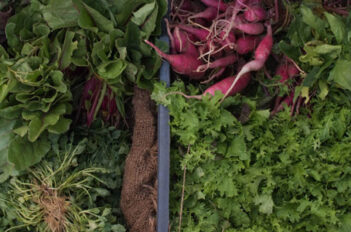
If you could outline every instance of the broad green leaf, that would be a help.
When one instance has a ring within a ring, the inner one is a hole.
[[[326,18],[327,19],[331,30],[335,36],[336,40],[338,44],[342,43],[346,35],[345,26],[345,25],[341,19],[327,12],[324,12],[324,14]]]
[[[168,1],[166,0],[156,0],[158,5],[158,14],[156,22],[156,27],[153,33],[151,34],[157,36],[161,35],[162,30],[160,29],[162,28],[161,25],[162,21],[168,10]]]
[[[56,134],[62,134],[68,131],[70,126],[72,122],[72,120],[70,119],[65,119],[67,118],[60,117],[59,121],[54,125],[48,127],[48,131],[51,133]]]
[[[33,143],[28,141],[27,138],[21,138],[20,136],[16,136],[9,145],[8,157],[9,161],[15,165],[16,170],[24,170],[37,163],[49,152],[50,148],[50,143],[47,139],[47,135],[44,135],[35,142]]]
[[[57,29],[69,27],[73,27],[77,25],[78,18],[79,14],[78,10],[76,9],[72,1],[73,0],[64,0],[66,1],[58,0],[50,0],[48,5],[42,10],[44,18],[50,27],[55,30]]]
[[[71,31],[67,31],[66,34],[62,50],[60,61],[60,69],[63,70],[67,68],[71,63],[73,61],[71,61],[73,53],[78,47],[78,43],[77,41],[73,41],[73,39],[75,35],[75,33]]]
[[[127,65],[123,60],[119,59],[118,60],[105,63],[102,64],[97,67],[97,71],[99,75],[103,78],[107,80],[111,80],[116,78],[119,76],[120,76],[127,66]]]
[[[133,22],[137,25],[139,26],[143,24],[148,17],[156,10],[156,14],[157,13],[157,9],[156,2],[154,1],[149,3],[144,5],[144,6],[137,10],[138,11],[133,12],[133,16],[131,20]]]
[[[51,110],[48,114],[43,115],[39,118],[40,117],[35,117],[31,118],[31,120],[28,126],[28,138],[30,142],[35,142],[39,137],[49,126],[53,126],[57,123],[59,122],[60,117],[62,117],[62,115],[66,113],[66,108],[65,104],[59,104],[61,105],[57,106]]]
[[[0,171],[2,170],[7,163],[8,161],[8,152],[9,144],[13,135],[12,131],[15,125],[15,121],[13,120],[7,120],[3,118],[0,118],[0,138],[1,136],[0,143]]]
[[[116,0],[116,5],[118,13],[117,14],[117,24],[120,25],[125,25],[132,15],[133,11],[138,8],[144,3],[147,3],[151,1],[147,0],[118,0],[117,2]]]
[[[141,28],[145,35],[143,37],[147,39],[148,39],[154,30],[155,30],[156,26],[157,19],[158,15],[158,5],[156,4],[154,9],[151,15],[147,18],[145,22],[141,27]]]
[[[10,47],[15,48],[20,46],[20,41],[17,36],[16,38],[15,32],[16,24],[11,22],[8,22],[6,26],[5,32],[6,32],[7,41]]]
[[[320,36],[324,36],[325,34],[325,27],[326,25],[324,21],[313,13],[313,11],[308,7],[304,5],[301,5],[300,7],[300,11],[302,15],[302,19],[304,23],[316,30],[319,34]]]
[[[91,16],[91,19],[99,29],[100,30],[107,33],[111,32],[114,30],[114,26],[112,22],[102,15],[98,11],[83,3],[84,7],[87,11],[90,16]]]
[[[21,137],[23,137],[27,134],[28,130],[28,126],[23,126],[18,128],[17,128],[13,130],[13,134],[14,133],[20,136]]]
[[[344,89],[351,90],[351,61],[349,60],[339,59],[336,63],[334,68],[331,71],[329,76],[329,80],[332,80],[337,83],[340,87]]]

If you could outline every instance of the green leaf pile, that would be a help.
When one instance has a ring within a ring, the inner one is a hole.
[[[171,115],[172,153],[171,207],[172,231],[178,231],[180,209],[184,170],[186,167],[181,231],[192,232],[212,232],[216,231],[241,232],[288,232],[347,232],[351,224],[351,202],[351,166],[351,113],[350,92],[334,88],[329,93],[328,100],[322,101],[316,98],[312,98],[313,111],[304,108],[298,117],[292,119],[288,110],[283,111],[271,118],[268,110],[260,109],[255,101],[247,97],[237,96],[229,98],[220,105],[221,95],[200,100],[186,99],[182,96],[168,93],[178,91],[189,92],[193,87],[185,88],[183,82],[176,82],[168,89],[161,85],[156,85],[152,96],[156,101],[168,107]],[[243,105],[247,105],[250,110],[247,122],[242,123],[237,120],[242,112]],[[197,94],[191,90],[189,94]]]
[[[17,171],[21,171],[37,163],[47,154],[51,147],[48,136],[54,134],[64,134],[69,130],[73,119],[72,113],[80,110],[73,103],[74,99],[79,98],[81,93],[78,89],[89,79],[95,77],[104,82],[113,93],[120,111],[124,113],[124,98],[132,93],[132,86],[136,84],[149,89],[157,75],[157,72],[161,64],[161,60],[143,41],[151,36],[158,36],[161,32],[161,20],[167,9],[167,2],[163,0],[143,0],[123,1],[101,0],[96,1],[88,0],[51,0],[45,1],[33,0],[29,2],[22,2],[15,9],[14,15],[8,20],[5,30],[7,42],[0,46],[0,121],[9,123],[0,123],[0,131],[4,132],[6,145],[2,145],[0,151],[0,175],[7,176]]]

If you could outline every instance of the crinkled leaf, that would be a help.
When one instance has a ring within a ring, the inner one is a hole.
[[[259,205],[259,210],[261,213],[268,214],[272,214],[273,210],[274,203],[272,197],[269,195],[260,195],[255,198],[255,204],[258,205]]]

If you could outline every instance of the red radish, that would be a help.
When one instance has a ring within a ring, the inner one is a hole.
[[[200,25],[204,27],[207,27],[209,25],[208,21],[207,21],[203,18],[195,18],[194,21],[195,23]]]
[[[293,105],[294,95],[294,91],[291,91],[289,95],[290,96],[285,97],[283,101],[278,105],[275,108],[271,113],[271,115],[273,115],[282,110],[283,110],[284,106],[285,105],[289,106],[289,107]]]
[[[218,11],[217,8],[211,7],[206,8],[204,11],[203,11],[196,14],[188,18],[188,20],[198,18],[202,18],[207,20],[210,21],[214,20],[217,16],[218,15]]]
[[[249,22],[255,22],[265,20],[267,16],[266,12],[262,7],[258,6],[253,6],[255,7],[250,7],[249,9],[244,12],[244,18]]]
[[[235,34],[233,33],[229,33],[227,37],[225,39],[226,33],[227,32],[221,31],[220,36],[219,34],[220,39],[224,40],[223,39],[227,40],[231,43],[235,43],[236,39]]]
[[[237,53],[243,55],[241,54],[246,54],[254,50],[257,44],[258,44],[259,38],[254,36],[247,36],[243,37],[240,37],[237,41],[236,45],[236,49]]]
[[[223,46],[228,46],[230,48],[234,48],[235,43],[236,39],[235,34],[233,33],[229,33],[227,37],[224,36],[226,36],[226,32],[225,31],[221,31],[221,33],[219,35],[219,43]]]
[[[209,79],[201,82],[199,83],[204,84],[208,83],[216,78],[221,76],[224,72],[226,69],[226,67],[222,67],[218,70],[214,70],[216,71],[214,72],[210,75]]]
[[[223,101],[229,94],[243,75],[252,71],[257,71],[262,68],[264,64],[268,58],[270,54],[273,44],[272,30],[271,25],[267,25],[267,34],[262,40],[259,44],[255,52],[255,60],[251,61],[243,66],[241,70],[238,74],[236,79],[235,79],[225,95],[224,96],[222,100]]]
[[[218,82],[207,89],[206,89],[202,95],[189,96],[185,94],[182,92],[171,92],[167,94],[178,94],[183,96],[186,98],[191,98],[201,100],[204,95],[209,94],[213,96],[214,96],[216,91],[220,91],[223,94],[227,92],[228,88],[233,81],[237,80],[237,76],[231,76],[233,77],[228,77]],[[238,85],[235,86],[235,88],[231,89],[229,93],[230,97],[231,96],[242,91],[242,90],[246,88],[250,80],[250,73],[245,73],[239,81],[238,79]]]
[[[290,78],[295,76],[299,74],[300,73],[299,71],[294,64],[289,64],[287,70],[288,68],[288,74]]]
[[[282,83],[298,74],[299,74],[299,70],[294,66],[296,65],[291,64],[287,64],[286,61],[285,62],[277,67],[276,74],[277,75],[281,76],[280,82]]]
[[[237,20],[235,25],[233,26],[237,29],[247,34],[252,35],[258,35],[262,33],[263,33],[264,29],[264,25],[261,23],[242,23],[241,21]]]
[[[255,59],[258,60],[264,60],[264,62],[267,60],[269,55],[270,55],[273,44],[272,30],[271,25],[268,25],[267,28],[267,33],[266,35],[259,44],[255,52]]]
[[[220,91],[222,94],[226,94],[230,86],[237,78],[236,76],[232,76],[224,79],[218,82],[207,89],[205,91],[203,95],[205,95],[208,93],[214,96],[215,92],[216,91]],[[233,88],[231,89],[227,95],[230,96],[231,96],[242,91],[242,90],[246,88],[250,80],[250,73],[245,73],[240,79],[240,81],[238,78],[237,85]]]
[[[180,9],[188,11],[192,11],[193,7],[191,3],[191,1],[187,0],[183,0],[182,3],[183,4],[179,6]]]
[[[251,6],[258,5],[262,3],[262,0],[251,0],[250,3]]]
[[[226,11],[227,7],[228,9],[228,4],[225,3],[221,0],[201,0],[201,2],[205,4],[205,5],[209,7],[213,7],[220,10],[221,11]]]
[[[195,28],[187,25],[179,24],[178,27],[183,30],[194,35],[197,38],[202,41],[208,40],[207,39],[208,35],[209,37],[210,32],[207,30],[199,28]]]
[[[147,44],[151,46],[160,56],[169,62],[172,67],[174,71],[180,74],[186,75],[193,79],[200,79],[204,76],[205,72],[196,72],[197,68],[204,63],[201,63],[203,62],[199,60],[195,57],[187,54],[177,54],[173,55],[167,54],[163,52],[157,47],[154,44],[147,40],[144,40]]]
[[[284,64],[286,62],[284,62],[278,66],[275,74],[281,77],[281,79],[279,81],[282,83],[286,81],[288,79],[289,79],[288,71],[287,66],[287,64]]]
[[[199,53],[196,47],[190,42],[186,33],[187,32],[180,31],[178,27],[175,27],[173,34],[174,42],[174,50],[179,53],[184,53],[197,57],[199,56]]]
[[[211,69],[221,67],[225,67],[232,64],[237,61],[237,56],[235,55],[228,55],[228,56],[220,58],[211,63],[198,66],[197,71],[199,72],[203,72],[210,68]]]

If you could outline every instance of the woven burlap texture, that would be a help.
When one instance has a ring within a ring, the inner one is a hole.
[[[154,113],[154,105],[151,100],[149,92],[135,87],[133,101],[134,125],[131,149],[126,159],[121,199],[121,208],[128,226],[130,232],[152,232],[156,231],[157,190],[157,149],[156,126],[156,121]]]

